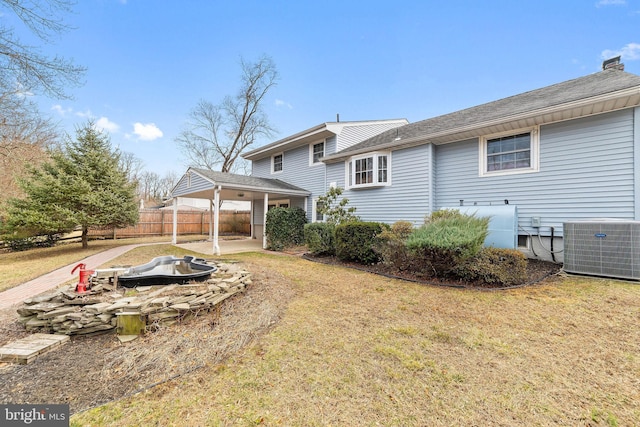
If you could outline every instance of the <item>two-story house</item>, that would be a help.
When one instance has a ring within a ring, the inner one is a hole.
[[[458,206],[487,206],[507,203],[517,206],[517,245],[531,256],[551,259],[552,235],[557,249],[562,247],[563,223],[568,220],[606,217],[640,221],[640,76],[624,72],[621,65],[614,63],[614,67],[589,75],[448,114],[408,124],[401,121],[357,122],[381,126],[367,136],[360,132],[355,140],[346,137],[356,129],[345,132],[350,123],[327,123],[254,150],[243,156],[253,162],[252,178],[270,180],[295,187],[297,192],[274,193],[268,198],[254,198],[255,237],[260,237],[264,214],[270,205],[298,206],[307,210],[309,221],[317,220],[314,201],[332,185],[345,188],[345,195],[363,220],[391,223],[406,219],[417,225],[430,213],[443,207]],[[175,191],[176,195],[188,195],[181,180]],[[342,132],[331,131],[332,126],[343,126]],[[562,260],[559,252],[553,259]]]
[[[326,165],[320,160],[381,133],[408,124],[407,119],[393,119],[389,120],[349,121],[327,122],[266,145],[244,154],[244,158],[252,161],[252,176],[247,176],[216,172],[190,167],[171,193],[175,204],[182,197],[208,198],[213,206],[217,206],[220,200],[243,200],[252,202],[251,223],[252,237],[262,239],[265,244],[264,225],[266,212],[272,207],[298,207],[304,209],[310,222],[317,220],[316,205],[317,198],[326,193],[329,183],[326,179]],[[217,235],[213,235],[215,253],[218,249]],[[214,234],[217,229],[214,223]]]

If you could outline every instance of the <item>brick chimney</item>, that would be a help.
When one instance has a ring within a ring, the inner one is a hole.
[[[620,62],[622,56],[618,56],[613,58],[603,61],[602,68],[603,70],[612,69],[616,69],[622,71],[624,71],[624,64]]]

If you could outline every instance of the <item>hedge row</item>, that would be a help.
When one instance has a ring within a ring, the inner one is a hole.
[[[435,277],[459,279],[471,282],[481,282],[494,285],[517,285],[527,281],[526,259],[523,254],[516,250],[491,248],[484,248],[483,243],[488,233],[488,218],[480,218],[462,214],[457,210],[450,211],[438,211],[426,219],[424,225],[416,229],[408,221],[399,221],[391,226],[374,222],[350,222],[336,226],[324,223],[305,224],[304,229],[305,243],[312,254],[319,255],[335,255],[343,261],[371,264],[381,262],[396,270],[410,272],[426,278]]]

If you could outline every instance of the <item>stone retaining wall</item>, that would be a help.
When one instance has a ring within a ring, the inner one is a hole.
[[[243,290],[251,283],[250,273],[233,264],[217,264],[218,269],[208,281],[193,284],[139,287],[132,289],[119,288],[106,293],[107,283],[93,283],[89,293],[77,294],[74,285],[49,294],[27,299],[17,311],[26,329],[30,331],[43,331],[69,335],[89,334],[116,328],[118,315],[140,315],[146,318],[147,327],[161,324],[165,325],[174,323],[188,315],[203,310],[210,310],[226,299]]]

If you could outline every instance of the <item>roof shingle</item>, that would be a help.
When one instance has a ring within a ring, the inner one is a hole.
[[[340,151],[337,155],[345,154],[369,148],[374,149],[378,146],[389,143],[397,139],[400,141],[448,131],[454,131],[459,127],[472,125],[524,113],[531,112],[621,90],[632,88],[640,85],[640,76],[615,69],[609,69],[589,75],[480,105],[420,121],[387,131]]]

